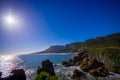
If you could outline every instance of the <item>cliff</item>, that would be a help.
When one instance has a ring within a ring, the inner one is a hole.
[[[80,66],[81,69],[86,72],[89,72],[91,75],[99,77],[102,76],[106,76],[111,73],[108,72],[110,72],[119,73],[120,75],[120,59],[119,61],[120,57],[120,48],[88,48],[90,49],[85,49],[80,51],[77,56],[76,56],[72,59],[70,59],[67,63],[66,61],[61,64],[65,65],[66,67],[73,66]]]
[[[94,48],[109,47],[120,47],[120,32],[118,33],[116,33],[101,37],[97,37],[92,39],[87,40],[83,42],[76,42],[64,45],[59,45],[51,46],[47,49],[43,51],[39,52],[40,53],[61,53],[72,52],[70,53],[78,52],[83,49],[86,48]]]
[[[79,52],[77,51],[81,48],[81,44],[83,43],[78,42],[74,42],[76,43],[73,43],[65,45],[59,45],[51,46],[47,49],[43,51],[39,52],[40,53],[61,53],[74,52]]]

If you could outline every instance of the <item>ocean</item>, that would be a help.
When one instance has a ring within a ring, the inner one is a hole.
[[[59,78],[60,80],[60,77],[61,73],[63,77],[66,76],[67,80],[71,80],[71,76],[72,76],[74,70],[77,69],[81,70],[79,66],[75,66],[67,67],[62,66],[61,64],[63,61],[67,61],[75,56],[77,54],[69,54],[65,53],[59,54],[51,53],[47,53],[49,54],[32,54],[16,55],[0,55],[0,72],[3,72],[2,75],[3,73],[2,77],[5,77],[10,75],[10,73],[13,69],[17,69],[22,68],[24,69],[27,77],[27,80],[33,80],[36,73],[37,67],[40,66],[41,66],[41,62],[44,60],[49,59],[53,64],[54,65],[54,64],[58,66],[54,66],[54,68],[56,74]],[[120,78],[120,74],[112,73],[114,75],[109,75],[106,77],[99,77],[100,80],[119,80]],[[93,76],[88,73],[84,72],[85,76],[83,79],[84,80],[96,80],[96,77]]]
[[[75,55],[65,53],[59,54],[53,54],[55,53],[51,54],[52,53],[48,54],[50,53],[46,54],[32,54],[16,55],[0,55],[0,72],[2,72],[2,77],[5,77],[10,75],[10,73],[13,69],[17,69],[22,68],[25,70],[27,76],[27,80],[31,80],[33,79],[35,74],[36,74],[36,70],[38,66],[41,66],[41,62],[44,60],[49,59],[53,64],[62,65],[60,64],[64,61],[67,61],[73,57]],[[57,72],[59,68],[58,67],[54,67],[55,71]]]

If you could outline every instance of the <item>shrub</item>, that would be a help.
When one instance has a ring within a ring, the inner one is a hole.
[[[56,76],[52,76],[48,73],[44,71],[42,72],[41,73],[36,75],[34,79],[35,80],[58,80],[58,77]]]

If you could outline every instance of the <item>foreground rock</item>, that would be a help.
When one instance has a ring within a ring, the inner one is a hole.
[[[25,71],[22,69],[16,69],[12,71],[10,76],[3,78],[1,78],[2,74],[1,72],[0,74],[0,80],[26,80],[26,78]]]
[[[37,70],[37,74],[39,74],[43,71],[47,72],[52,76],[56,75],[55,74],[52,62],[51,62],[48,60],[44,60],[42,63],[42,67],[39,66]]]
[[[55,74],[52,62],[48,61],[50,60],[46,60],[42,62],[42,66],[43,70],[48,71],[46,72],[50,73],[53,77]]]

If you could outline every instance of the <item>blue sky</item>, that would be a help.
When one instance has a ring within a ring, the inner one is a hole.
[[[118,0],[18,0],[0,0],[0,49],[0,53],[24,53],[38,51],[42,50],[49,47],[51,45],[56,45],[56,44],[60,45],[78,41],[81,42],[86,40],[92,38],[99,36],[106,36],[104,35],[120,32],[120,1]],[[15,15],[19,16],[18,21],[20,18],[22,26],[22,31],[18,30],[11,32],[1,29],[5,26],[3,24],[2,17],[3,15],[8,13],[10,10],[13,15]]]

